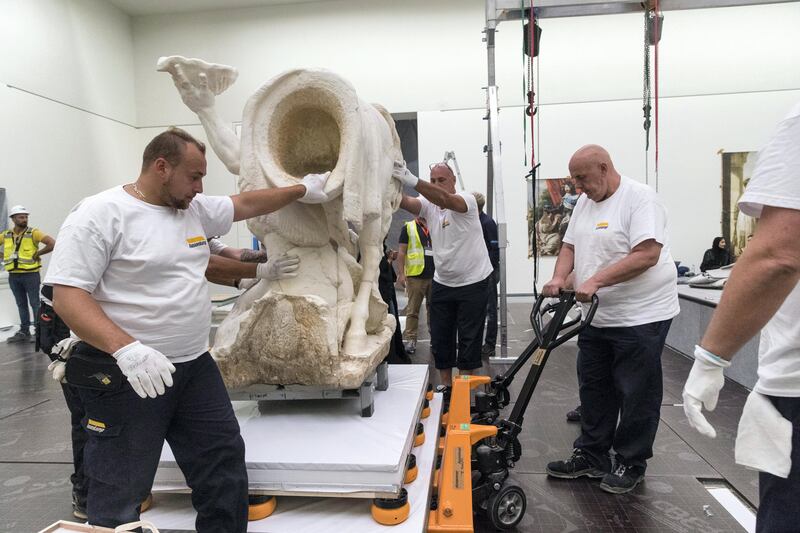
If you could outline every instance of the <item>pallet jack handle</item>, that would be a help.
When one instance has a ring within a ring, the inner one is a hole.
[[[569,311],[576,305],[575,291],[561,290],[558,302],[548,304],[542,307],[545,298],[542,294],[538,296],[530,315],[530,320],[539,348],[545,350],[551,350],[577,335],[587,327],[591,322],[599,304],[599,299],[595,293],[592,298],[587,311],[581,306],[581,315],[573,319],[566,321]],[[543,321],[543,317],[553,311],[553,316],[546,325]]]

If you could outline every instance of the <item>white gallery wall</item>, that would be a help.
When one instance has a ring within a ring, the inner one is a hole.
[[[133,28],[138,123],[143,142],[161,127],[172,124],[197,124],[197,119],[183,106],[167,74],[155,72],[155,63],[160,55],[178,54],[236,66],[241,73],[237,83],[217,99],[219,108],[227,122],[239,121],[246,99],[265,81],[288,68],[326,67],[348,78],[365,100],[382,103],[393,112],[418,112],[420,165],[441,159],[444,150],[456,150],[467,189],[485,191],[485,125],[486,52],[480,36],[484,25],[484,3],[480,0],[336,0],[283,6],[134,17]],[[658,189],[669,209],[673,256],[689,265],[697,263],[721,228],[721,161],[717,151],[757,150],[767,139],[772,127],[800,97],[800,41],[793,36],[800,25],[800,2],[746,7],[666,12],[660,51],[660,148]],[[645,182],[645,161],[642,108],[643,17],[639,15],[544,19],[537,98],[541,105],[537,135],[541,177],[566,176],[569,157],[580,145],[591,142],[606,145],[622,173]],[[523,144],[521,22],[502,22],[497,39],[497,82],[500,87],[503,163],[509,238],[508,265],[509,293],[531,293],[534,269],[527,257],[526,188]],[[233,182],[216,161],[209,166],[209,186],[233,193]],[[654,136],[652,132],[648,183],[654,186]],[[544,258],[540,283],[548,280],[554,259]],[[246,231],[242,229],[232,241],[246,242]]]
[[[81,198],[130,179],[136,174],[138,157],[131,146],[137,142],[133,77],[133,46],[130,17],[103,0],[0,0],[0,48],[3,52],[0,62],[0,186],[7,190],[9,205],[22,204],[31,210],[30,224],[54,236],[69,211]],[[5,279],[0,279],[0,327],[17,323],[19,318]]]

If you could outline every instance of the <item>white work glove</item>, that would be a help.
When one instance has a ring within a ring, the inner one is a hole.
[[[420,179],[408,170],[404,161],[394,161],[394,165],[392,175],[392,177],[400,181],[405,185],[411,188],[415,188],[419,180]]]
[[[729,367],[731,363],[711,353],[699,346],[695,346],[695,360],[682,392],[684,412],[691,426],[703,435],[712,438],[716,438],[716,431],[708,422],[702,413],[702,407],[711,412],[716,408],[719,392],[724,385],[724,368]]]
[[[259,263],[257,266],[257,278],[261,279],[274,280],[296,277],[300,261],[299,257],[295,255],[288,255],[285,253],[275,258],[271,258],[265,263]]]
[[[256,285],[260,280],[259,278],[251,278],[249,279],[243,279],[239,280],[237,287],[240,290],[246,291]]]
[[[126,376],[134,391],[142,398],[154,398],[158,395],[164,395],[165,387],[170,387],[174,384],[171,375],[175,371],[175,367],[163,353],[136,341],[125,346],[112,354],[122,372]]]
[[[301,183],[305,186],[306,190],[305,194],[298,200],[303,203],[314,204],[327,202],[329,198],[327,194],[323,190],[327,179],[331,172],[326,172],[322,174],[308,174],[303,178]]]
[[[49,364],[48,369],[52,374],[53,379],[60,383],[64,382],[66,366],[65,362],[61,360],[54,360]]]

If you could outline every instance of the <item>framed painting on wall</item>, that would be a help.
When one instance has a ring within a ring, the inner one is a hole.
[[[740,256],[754,232],[757,221],[752,217],[747,216],[739,211],[738,202],[746,187],[752,175],[757,157],[757,152],[722,152],[722,214],[721,218],[722,228],[722,235],[729,244],[728,249],[734,257]]]
[[[557,256],[561,248],[563,238],[568,226],[573,210],[582,191],[576,188],[574,181],[569,177],[563,178],[546,178],[528,181],[528,257],[534,257],[534,249],[539,256]]]

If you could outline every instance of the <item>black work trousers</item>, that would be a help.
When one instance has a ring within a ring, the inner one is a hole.
[[[193,361],[175,364],[174,385],[155,399],[139,397],[126,382],[120,390],[111,392],[80,388],[80,394],[86,414],[83,425],[89,436],[84,452],[85,472],[89,479],[88,514],[90,524],[112,527],[139,519],[140,505],[150,493],[164,441],[168,442],[192,492],[192,503],[197,513],[196,528],[199,533],[237,533],[246,531],[248,511],[248,482],[244,459],[244,445],[228,394],[216,364],[208,352]]]
[[[788,478],[783,478],[764,472],[759,472],[759,489],[760,503],[757,514],[756,529],[757,533],[790,533],[797,532],[800,528],[800,468],[800,397],[777,397],[767,396],[783,417],[791,422],[793,429],[792,433],[791,468]]]
[[[436,369],[449,369],[455,367],[461,370],[473,370],[482,366],[481,350],[486,313],[489,277],[481,281],[460,287],[450,287],[433,281],[432,288],[430,326],[431,324],[431,343]]]
[[[88,436],[84,427],[85,412],[79,394],[79,389],[63,382],[61,386],[67,407],[70,413],[71,431],[71,440],[73,459],[73,474],[69,477],[73,488],[73,495],[77,504],[84,508],[86,507],[88,488],[88,480],[85,475],[84,464],[84,449]]]
[[[610,469],[609,451],[613,446],[617,462],[645,470],[647,461],[652,455],[652,448],[660,418],[660,408],[663,394],[661,356],[671,320],[667,320],[629,327],[614,327],[600,328],[589,326],[578,336],[578,373],[582,411],[581,433],[573,445],[588,454],[598,466]]]

